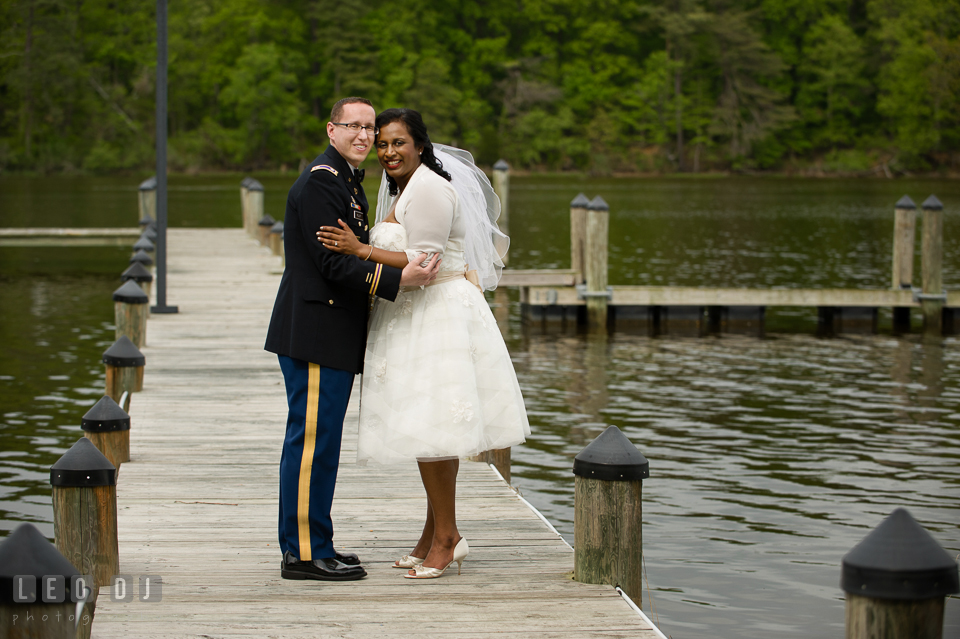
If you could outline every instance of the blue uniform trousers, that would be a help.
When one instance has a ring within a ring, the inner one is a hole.
[[[290,551],[302,561],[334,557],[332,520],[330,514],[339,462],[343,422],[355,375],[346,371],[324,367],[280,354],[279,359],[284,378],[288,402],[288,415],[280,465],[279,543],[282,553]]]

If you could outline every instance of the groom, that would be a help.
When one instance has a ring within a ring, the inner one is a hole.
[[[439,264],[414,259],[402,270],[326,250],[314,234],[323,225],[336,227],[338,219],[348,223],[362,243],[368,243],[367,201],[362,185],[363,171],[358,169],[375,142],[375,112],[369,100],[355,97],[342,99],[334,105],[326,128],[331,145],[304,170],[288,193],[284,223],[285,266],[268,331],[265,349],[278,355],[286,387],[288,414],[280,465],[279,543],[283,558],[280,575],[284,578],[344,581],[360,579],[367,575],[356,554],[335,551],[330,513],[338,467],[343,422],[355,375],[362,372],[367,329],[368,295],[375,295],[393,302],[401,286],[421,286],[435,279]]]

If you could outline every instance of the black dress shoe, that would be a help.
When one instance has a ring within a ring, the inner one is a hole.
[[[344,553],[336,552],[335,559],[340,562],[348,566],[357,566],[361,565],[361,561],[357,554],[351,553]]]
[[[346,581],[363,579],[367,574],[361,566],[349,566],[334,558],[326,558],[309,561],[299,561],[289,550],[283,557],[281,569],[281,577],[285,579],[301,580],[308,579],[326,581]]]

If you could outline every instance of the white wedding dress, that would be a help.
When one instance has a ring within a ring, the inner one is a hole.
[[[376,297],[371,317],[362,382],[357,463],[391,463],[415,459],[464,457],[523,443],[530,430],[516,374],[496,322],[481,291],[464,278],[463,224],[457,212],[457,194],[444,179],[422,165],[413,176],[396,204],[395,215],[400,224],[381,221],[370,230],[370,243],[377,248],[406,253],[411,260],[421,253],[442,253],[442,266],[435,284],[422,288],[402,289],[393,303]]]

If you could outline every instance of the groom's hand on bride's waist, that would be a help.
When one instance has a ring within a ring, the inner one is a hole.
[[[418,257],[410,261],[402,271],[400,283],[401,286],[423,286],[433,281],[436,277],[442,260],[435,254],[426,261],[427,255],[422,252]]]

